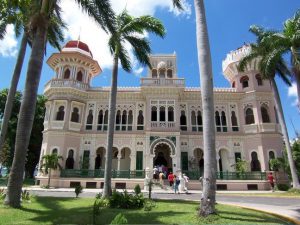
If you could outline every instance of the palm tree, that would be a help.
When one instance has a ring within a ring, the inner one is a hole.
[[[45,168],[45,171],[48,175],[48,187],[50,187],[51,171],[52,170],[62,169],[62,167],[59,162],[61,158],[62,160],[63,158],[63,157],[56,154],[48,154],[50,155],[45,155],[42,157],[43,163],[41,166],[41,170],[43,168]]]
[[[160,21],[150,16],[143,16],[135,18],[131,16],[124,10],[120,15],[117,16],[116,21],[117,26],[115,32],[112,32],[109,42],[110,51],[113,55],[113,62],[112,79],[109,103],[109,114],[107,138],[107,145],[105,166],[103,198],[111,195],[111,171],[113,139],[115,123],[115,111],[116,105],[117,85],[118,71],[119,59],[123,69],[129,73],[131,70],[131,63],[127,51],[124,46],[126,42],[132,46],[134,54],[138,61],[143,65],[147,65],[151,67],[148,56],[150,54],[151,50],[149,41],[145,38],[140,36],[147,32],[153,33],[163,38],[165,34],[165,29]]]
[[[13,100],[16,93],[17,88],[26,52],[27,43],[31,44],[32,35],[27,27],[28,19],[32,11],[25,10],[31,7],[31,3],[27,1],[24,1],[20,3],[17,10],[15,5],[14,13],[11,12],[6,21],[6,25],[10,23],[15,24],[15,31],[17,38],[23,29],[23,34],[22,36],[19,50],[16,63],[12,77],[9,91],[6,103],[1,126],[0,139],[0,153],[5,140],[9,121],[11,116],[13,104]],[[64,23],[58,18],[52,17],[50,22],[48,36],[48,40],[51,45],[56,48],[60,50],[59,42],[62,42],[64,39],[62,29],[66,27]],[[1,40],[1,34],[0,37]]]
[[[28,145],[33,123],[35,109],[37,98],[37,94],[41,73],[45,51],[47,35],[49,28],[49,22],[53,16],[60,18],[60,13],[59,0],[41,0],[38,9],[40,9],[29,18],[29,26],[33,32],[32,50],[31,53],[28,66],[22,103],[20,110],[16,136],[14,157],[8,183],[7,196],[6,195],[5,203],[13,207],[20,207],[20,199],[25,162]],[[111,8],[109,0],[75,0],[75,2],[105,30],[114,30],[114,14]]]
[[[298,99],[298,106],[300,110],[300,50],[299,52],[300,44],[300,9],[295,14],[293,18],[286,20],[284,24],[283,31],[281,32],[277,32],[267,38],[270,38],[270,43],[272,43],[272,55],[270,55],[273,59],[280,55],[282,56],[290,52],[292,70],[297,87]]]
[[[198,60],[201,84],[201,92],[203,115],[203,135],[204,157],[203,191],[199,213],[200,216],[207,216],[216,212],[215,208],[216,180],[217,165],[215,143],[215,130],[214,123],[215,125],[214,110],[213,85],[213,78],[211,57],[209,40],[205,13],[204,0],[194,0],[195,13],[196,17],[196,34],[197,44]],[[174,6],[180,9],[183,8],[180,0],[173,0]]]
[[[238,68],[240,71],[244,71],[247,65],[253,61],[254,59],[258,59],[257,66],[262,75],[262,79],[269,79],[270,83],[274,96],[275,109],[276,109],[281,127],[286,149],[287,149],[288,158],[290,166],[293,184],[293,187],[299,189],[299,179],[297,175],[295,163],[292,156],[292,152],[289,140],[289,138],[283,112],[279,93],[277,85],[275,81],[275,76],[278,75],[287,85],[291,85],[289,78],[290,72],[285,62],[280,54],[274,57],[272,47],[273,43],[269,37],[275,33],[272,31],[265,31],[262,27],[252,26],[250,29],[251,32],[257,36],[257,42],[250,45],[251,49],[250,53],[243,58],[240,62]]]

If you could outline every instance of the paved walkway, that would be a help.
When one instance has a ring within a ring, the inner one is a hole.
[[[267,197],[263,196],[248,195],[246,194],[269,193],[271,191],[217,191],[217,195],[216,198],[218,203],[224,204],[228,204],[263,211],[273,214],[278,215],[282,217],[292,219],[294,224],[300,224],[300,198]],[[189,194],[183,194],[175,195],[172,190],[167,190],[155,188],[152,193],[152,197],[158,199],[171,199],[194,200],[200,200],[202,191],[189,191]],[[33,194],[39,196],[67,197],[75,197],[74,188],[69,188],[45,189],[38,187],[29,187],[25,188]],[[84,197],[93,197],[102,190],[100,189],[84,189],[82,194],[79,196]],[[133,192],[133,190],[128,190],[129,192]],[[241,195],[245,193],[245,196]],[[144,192],[145,194],[148,192]]]

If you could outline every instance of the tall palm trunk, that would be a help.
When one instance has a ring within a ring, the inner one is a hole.
[[[114,137],[115,118],[116,104],[117,90],[118,68],[118,55],[116,52],[114,55],[114,59],[112,75],[111,90],[110,94],[109,107],[109,117],[108,124],[107,141],[106,158],[105,165],[104,182],[103,197],[107,197],[111,195],[112,191],[111,182],[112,158],[113,139]]]
[[[27,43],[27,36],[25,30],[22,37],[22,38],[18,55],[13,75],[11,81],[11,83],[6,102],[5,107],[3,119],[1,127],[0,140],[0,151],[1,153],[4,144],[8,127],[9,122],[11,115],[13,105],[16,92],[21,72],[25,55],[26,51]]]
[[[50,187],[50,183],[51,175],[51,168],[49,168],[48,179],[48,187]]]
[[[298,102],[298,108],[300,112],[300,70],[296,70],[295,76],[297,88]]]
[[[203,135],[204,157],[204,164],[203,187],[203,192],[201,200],[201,206],[199,211],[199,215],[204,216],[215,213],[215,204],[216,182],[217,163],[216,159],[215,138],[215,128],[214,109],[213,86],[213,79],[211,57],[209,40],[205,14],[204,1],[202,0],[194,0],[196,19],[196,26],[198,59],[201,83],[201,91],[203,115]]]
[[[39,25],[35,34],[31,53],[29,61],[26,79],[24,92],[20,110],[17,128],[14,157],[8,183],[7,195],[4,203],[14,207],[20,207],[20,201],[25,163],[26,156],[33,123],[36,105],[38,88],[40,80],[42,67],[43,63],[45,46],[46,42],[46,37],[48,26],[47,18],[46,13],[49,6],[49,0],[43,0],[42,5],[40,16],[43,21],[40,21]]]
[[[275,108],[278,113],[278,117],[282,132],[287,152],[288,158],[289,163],[292,177],[293,187],[294,188],[300,189],[299,181],[296,168],[295,163],[292,156],[292,152],[289,140],[289,138],[283,112],[280,98],[278,90],[277,85],[274,78],[271,78],[270,81],[271,87],[273,91],[274,96]]]

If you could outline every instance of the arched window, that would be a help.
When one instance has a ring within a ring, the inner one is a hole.
[[[180,128],[182,131],[186,131],[187,129],[187,121],[185,113],[185,111],[181,111],[180,122]]]
[[[261,110],[262,122],[265,123],[270,123],[270,119],[268,111],[266,107],[265,106],[261,106]]]
[[[108,128],[108,110],[105,111],[104,120],[104,128],[103,126],[105,132]]]
[[[251,171],[261,171],[261,167],[260,162],[258,159],[258,156],[256,152],[252,152],[251,155]]]
[[[57,115],[56,116],[56,120],[61,121],[65,120],[64,119],[64,113],[65,115],[64,108],[65,110],[64,106],[60,106],[58,109]]]
[[[144,128],[144,122],[143,111],[141,110],[140,109],[139,114],[137,120],[137,130],[143,130]]]
[[[57,155],[58,154],[58,150],[59,149],[55,148],[52,150],[52,154],[56,154]]]
[[[197,130],[200,132],[204,131],[203,130],[203,126],[202,119],[201,111],[198,111],[197,116],[197,128],[198,126]]]
[[[132,130],[133,118],[133,113],[131,109],[128,114],[128,130],[131,131]]]
[[[122,111],[118,110],[116,116],[116,120],[115,121],[116,125],[115,130],[120,130],[121,118],[121,112]]]
[[[158,76],[157,71],[156,69],[152,69],[152,78],[157,78],[157,74]]]
[[[192,111],[191,114],[191,119],[192,131],[197,131],[196,119],[196,115],[195,111]]]
[[[173,107],[168,107],[168,121],[173,122],[174,122],[174,111]]]
[[[77,73],[76,80],[82,82],[83,80],[83,74],[81,70]]]
[[[79,109],[76,107],[74,107],[73,110],[71,117],[71,122],[74,122],[79,123]]]
[[[122,116],[122,129],[123,131],[126,130],[127,120],[127,113],[124,109]]]
[[[264,85],[263,84],[263,81],[260,75],[261,74],[256,74],[255,77],[257,81],[257,85],[260,86]]]
[[[156,106],[152,106],[151,111],[151,121],[157,121],[157,107]]]
[[[247,125],[252,124],[256,123],[255,122],[254,116],[252,108],[247,108],[245,112],[245,122]]]
[[[98,121],[97,130],[102,130],[103,128],[103,110],[100,110],[98,116]]]
[[[172,78],[173,77],[172,72],[171,68],[170,70],[169,68],[167,71],[167,78]]]
[[[221,114],[221,120],[222,130],[223,132],[227,132],[227,126],[226,115],[224,111],[222,111]]]
[[[235,82],[236,81],[232,82],[232,88],[235,88]]]
[[[89,110],[89,112],[87,118],[86,126],[86,130],[91,130],[92,129],[93,121],[93,110]]]
[[[232,131],[239,131],[239,129],[236,115],[234,111],[232,111],[231,114],[231,119]]]
[[[216,111],[215,114],[215,118],[216,128],[217,132],[221,132],[221,122],[220,115],[218,111]]]
[[[71,75],[70,69],[66,68],[68,69],[65,69],[63,79],[69,79],[70,77],[70,73]]]
[[[163,106],[161,106],[159,110],[160,121],[166,121],[166,116],[165,107]]]
[[[165,78],[165,74],[166,70],[164,69],[160,69],[159,72],[159,78]]]
[[[248,76],[244,76],[240,79],[240,83],[241,83],[243,88],[245,88],[249,87],[249,82],[248,84],[249,80]]]
[[[72,150],[69,150],[67,159],[66,160],[65,168],[68,169],[74,169],[74,150],[70,149]]]

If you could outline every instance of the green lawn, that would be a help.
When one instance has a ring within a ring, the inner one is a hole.
[[[222,205],[217,205],[218,215],[213,216],[203,220],[196,219],[198,203],[194,202],[172,201],[165,201],[161,200],[156,202],[156,207],[149,212],[145,212],[143,209],[137,210],[111,209],[104,209],[97,219],[97,224],[109,224],[116,215],[121,212],[125,215],[129,224],[205,224],[209,223],[226,224],[289,224],[274,216],[240,208]],[[73,198],[36,197],[29,203],[24,203],[22,209],[13,209],[0,204],[0,224],[91,224],[93,199],[87,198],[81,198],[77,199]]]

